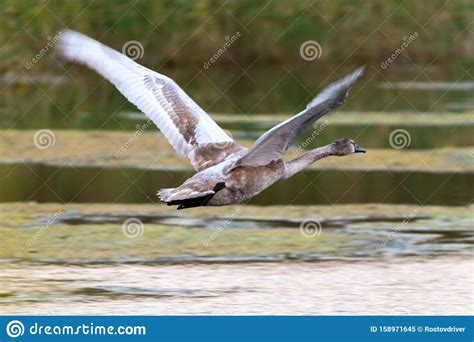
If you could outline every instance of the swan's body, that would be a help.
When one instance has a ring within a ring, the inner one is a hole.
[[[178,152],[187,156],[190,160],[197,173],[177,188],[163,189],[158,192],[160,199],[170,205],[178,205],[178,209],[207,205],[218,206],[244,202],[259,193],[279,180],[290,177],[315,161],[331,155],[340,156],[365,151],[349,139],[340,139],[333,143],[310,151],[291,161],[283,161],[283,155],[300,134],[318,119],[342,103],[346,99],[348,91],[363,72],[363,68],[330,85],[307,105],[306,109],[263,134],[249,149],[243,147],[233,140],[170,78],[150,70],[136,63],[124,55],[82,34],[72,31],[63,31],[56,50],[65,58],[87,65],[115,85],[122,93],[154,122]]]

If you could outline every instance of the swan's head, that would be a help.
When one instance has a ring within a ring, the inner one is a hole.
[[[342,139],[337,140],[331,145],[333,145],[334,155],[339,156],[344,156],[349,154],[358,153],[365,153],[366,151],[365,149],[356,144],[354,140],[348,138],[344,138]]]

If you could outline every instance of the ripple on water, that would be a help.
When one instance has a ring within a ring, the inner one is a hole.
[[[289,260],[314,261],[353,258],[375,258],[385,255],[407,255],[468,254],[472,252],[474,236],[470,217],[428,214],[401,214],[378,213],[337,216],[314,216],[321,226],[321,234],[307,236],[300,231],[301,216],[285,217],[265,214],[265,208],[259,208],[259,215],[242,213],[230,219],[225,215],[180,214],[175,216],[165,212],[144,212],[131,211],[118,213],[102,212],[78,212],[67,209],[52,221],[50,216],[36,216],[30,221],[13,222],[0,228],[4,240],[8,242],[0,252],[0,259],[4,262],[28,262],[38,264],[66,264],[89,265],[112,264],[142,264],[221,263],[278,262]],[[143,222],[145,236],[132,237],[124,235],[122,224],[131,217]]]
[[[8,277],[0,277],[0,286],[9,296],[0,297],[3,314],[30,314],[34,313],[51,315],[80,314],[92,315],[97,314],[221,314],[229,315],[250,314],[341,314],[462,315],[471,314],[473,298],[471,273],[466,271],[472,267],[471,259],[458,256],[440,256],[431,258],[423,257],[392,257],[381,260],[363,261],[327,261],[315,263],[293,262],[275,263],[157,265],[106,265],[81,267],[70,265],[0,265],[0,273]]]

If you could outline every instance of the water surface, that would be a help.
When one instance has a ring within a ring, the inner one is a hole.
[[[353,161],[340,168],[335,165],[309,169],[284,182],[279,182],[243,206],[175,211],[157,204],[156,190],[178,185],[193,173],[177,162],[173,151],[159,140],[152,142],[143,135],[127,152],[131,159],[113,160],[113,155],[144,120],[115,88],[87,69],[75,66],[66,77],[61,72],[15,78],[4,75],[0,80],[0,129],[34,129],[30,132],[1,131],[4,163],[0,164],[0,313],[52,315],[69,314],[366,314],[457,315],[473,313],[472,262],[474,240],[471,211],[474,179],[469,147],[473,146],[472,123],[463,113],[473,109],[473,84],[462,67],[428,68],[423,75],[415,68],[392,68],[385,75],[369,67],[366,76],[354,90],[342,111],[357,113],[350,122],[331,124],[304,148],[311,148],[347,135],[369,149],[390,149],[388,154],[374,154],[381,160],[370,165]],[[239,140],[249,142],[282,119],[266,114],[259,121],[253,117],[256,113],[291,114],[301,110],[314,94],[335,77],[329,68],[302,65],[261,67],[257,64],[244,73],[214,67],[205,72],[195,68],[159,70],[172,77],[207,111],[234,114],[219,115],[217,120]],[[48,127],[57,135],[56,149],[38,150],[31,141],[35,129]],[[410,146],[397,152],[390,146],[389,135],[395,129],[405,129],[411,136]],[[87,137],[76,131],[61,132],[57,128],[130,130],[128,135],[113,138],[98,131]],[[370,120],[376,115],[386,112],[386,119]],[[295,144],[300,147],[309,135],[303,135]],[[450,111],[450,119],[443,121],[441,112]],[[445,147],[453,148],[440,157],[437,153]],[[353,69],[349,66],[337,72],[341,75]],[[137,225],[127,226],[131,218]],[[302,223],[312,221],[309,229]],[[409,154],[414,150],[423,154]]]
[[[46,124],[50,128],[114,129],[134,129],[134,124],[116,113],[137,110],[114,87],[93,72],[84,67],[67,65],[68,75],[63,76],[65,68],[57,66],[57,73],[45,75],[24,75],[18,78],[6,73],[0,80],[0,89],[4,95],[0,99],[0,128],[16,129],[21,128],[43,128]],[[158,70],[173,78],[207,111],[217,113],[233,113],[239,120],[255,113],[284,113],[290,115],[303,109],[316,93],[330,82],[355,69],[358,65],[342,67],[335,76],[332,71],[336,68],[316,63],[308,64],[267,66],[256,63],[243,74],[241,68],[214,67],[208,70],[201,70],[193,66]],[[445,68],[431,68],[422,72],[415,66],[408,68],[392,66],[388,72],[382,72],[374,66],[368,67],[366,75],[355,88],[343,109],[347,111],[408,112],[413,115],[468,111],[473,108],[472,96],[474,91],[470,77],[465,68],[454,64]]]
[[[264,264],[258,263],[231,265],[111,266],[82,267],[78,266],[32,266],[19,264],[12,267],[0,263],[0,310],[4,314],[69,315],[168,315],[354,315],[472,315],[473,294],[471,288],[471,275],[465,271],[471,267],[469,260],[453,257],[437,257],[432,259],[408,258],[403,259],[393,258],[373,263],[353,262],[297,263]]]
[[[433,205],[468,205],[473,197],[472,185],[474,181],[474,172],[436,172],[365,170],[330,169],[323,170],[306,170],[289,179],[278,182],[251,200],[249,204],[270,205],[332,204],[353,203],[401,203]],[[191,171],[155,170],[125,167],[79,166],[14,163],[12,164],[0,164],[0,176],[3,180],[0,190],[0,202],[23,201],[52,202],[96,202],[141,203],[158,202],[156,192],[161,188],[178,186],[194,173]]]

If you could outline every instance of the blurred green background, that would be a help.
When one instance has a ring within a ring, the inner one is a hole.
[[[313,39],[319,42],[323,48],[322,61],[334,65],[350,58],[352,63],[380,63],[399,47],[402,37],[417,31],[421,37],[422,43],[414,45],[404,53],[405,57],[416,60],[419,64],[430,63],[436,56],[438,65],[472,59],[474,3],[468,0],[401,1],[397,0],[380,1],[372,0],[357,2],[344,0],[328,1],[271,1],[263,0],[219,1],[212,0],[192,1],[134,1],[111,1],[94,1],[88,0],[66,1],[25,1],[3,0],[0,20],[2,48],[0,58],[0,71],[16,70],[19,60],[27,60],[44,46],[45,38],[66,27],[74,29],[98,38],[112,46],[119,47],[127,40],[136,39],[142,43],[146,52],[142,62],[152,67],[167,65],[199,65],[221,47],[226,36],[240,30],[244,42],[234,45],[229,54],[242,65],[254,62],[257,57],[261,63],[289,63],[302,62],[298,52],[302,41]],[[221,59],[219,63],[229,63],[229,59]],[[47,64],[40,67],[46,70]]]
[[[45,126],[57,128],[133,129],[136,123],[129,114],[136,111],[135,107],[99,76],[85,68],[58,61],[48,49],[36,62],[30,63],[61,30],[67,27],[85,33],[120,51],[127,42],[137,40],[143,47],[143,55],[137,62],[172,77],[206,110],[213,113],[241,114],[270,113],[292,114],[302,109],[315,93],[328,83],[363,64],[368,64],[367,75],[343,110],[350,111],[400,111],[413,113],[462,112],[472,108],[473,17],[474,5],[469,0],[420,2],[399,0],[354,2],[350,1],[152,1],[21,1],[3,0],[0,21],[0,89],[3,95],[0,99],[0,128],[37,128]],[[300,56],[300,46],[311,39],[321,46],[320,57],[309,62]],[[382,64],[415,32],[419,35],[393,62],[383,69]],[[238,31],[241,35],[208,69],[203,66]]]

